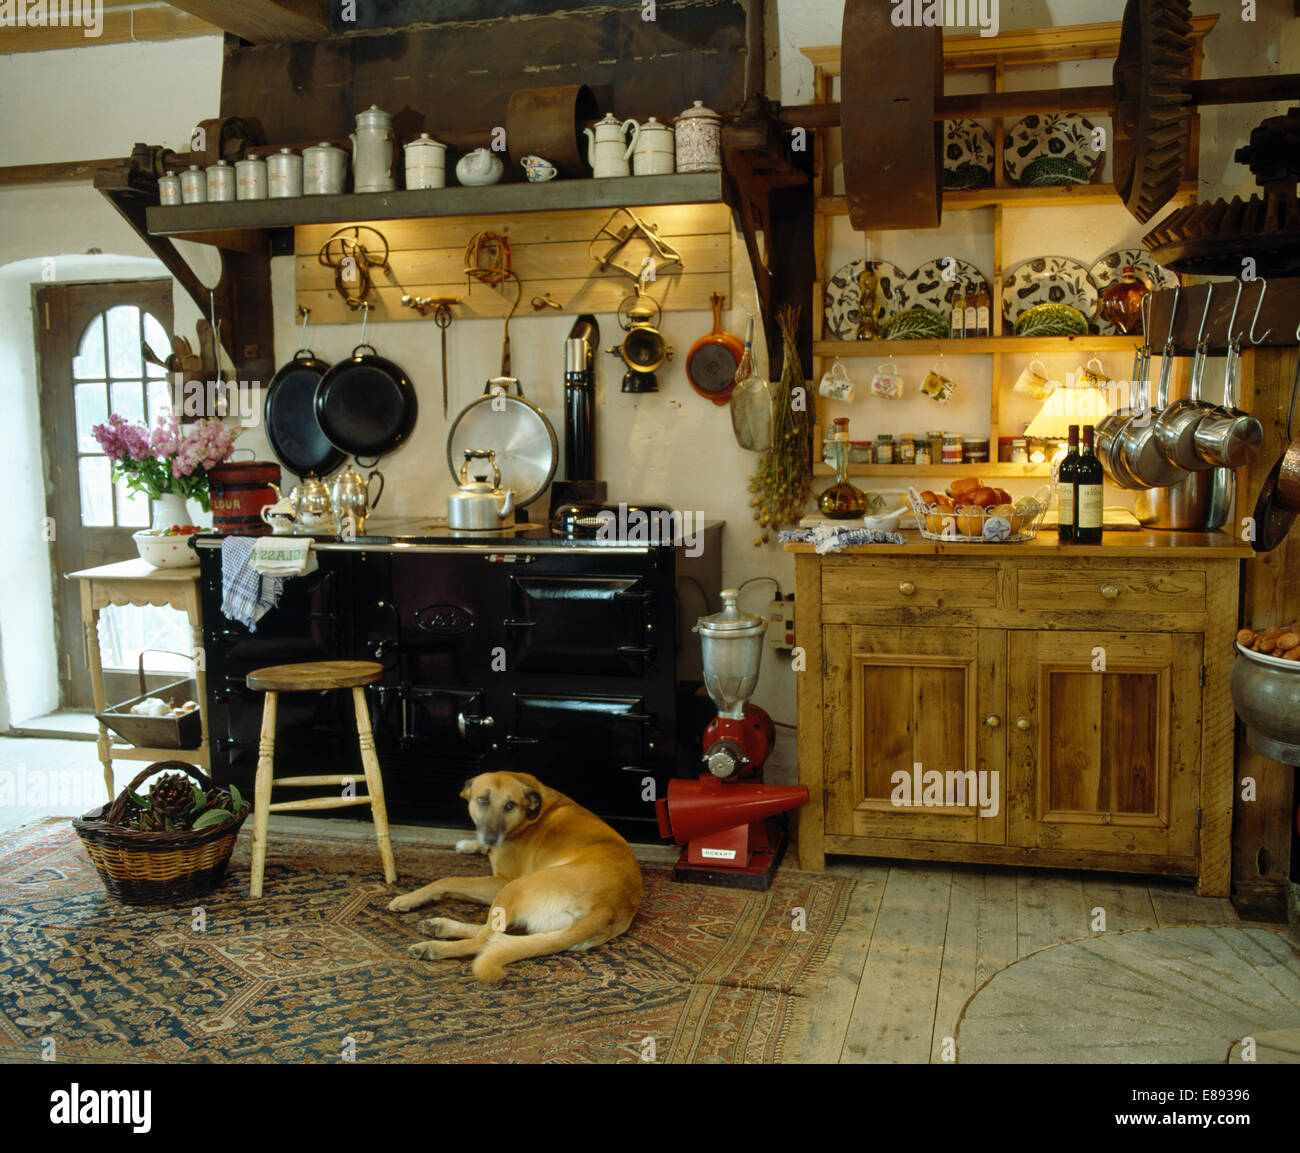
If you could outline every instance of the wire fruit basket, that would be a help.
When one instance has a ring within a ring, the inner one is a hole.
[[[1050,504],[1052,492],[1050,486],[1044,484],[1032,495],[1015,501],[984,506],[952,500],[944,496],[928,502],[914,487],[908,489],[908,501],[923,539],[952,543],[1020,543],[1035,539]]]

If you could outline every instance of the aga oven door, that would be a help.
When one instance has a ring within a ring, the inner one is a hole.
[[[601,574],[528,571],[520,567],[508,575],[508,613],[502,624],[506,639],[506,659],[509,670],[523,674],[641,677],[655,654],[652,619],[653,595],[642,575]]]
[[[657,749],[665,742],[660,718],[647,710],[643,695],[565,695],[556,693],[518,692],[512,693],[510,724],[505,738],[510,770],[530,773],[625,831],[641,832],[655,821],[653,802],[666,786],[655,766],[662,758]]]

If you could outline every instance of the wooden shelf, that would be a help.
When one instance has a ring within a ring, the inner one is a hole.
[[[882,465],[850,462],[849,470],[851,476],[878,478],[909,478],[940,475],[953,478],[968,477],[1016,479],[1049,478],[1051,471],[1049,463],[1037,464],[990,462],[962,464],[896,465]],[[835,476],[835,469],[820,461],[814,464],[814,476]]]
[[[999,206],[1015,208],[1108,205],[1123,209],[1123,204],[1113,184],[1087,184],[1034,188],[1010,187],[992,187],[968,190],[945,190],[942,195],[942,206],[945,211],[977,210]],[[844,196],[819,197],[815,203],[815,211],[831,216],[847,215],[847,202]],[[1197,182],[1187,181],[1182,184],[1169,204],[1187,204],[1197,199]]]
[[[147,208],[147,228],[153,235],[176,236],[281,229],[317,224],[342,224],[366,221],[433,218],[449,216],[482,216],[675,204],[720,203],[723,199],[723,177],[720,172],[618,178],[557,180],[540,184],[518,183],[422,190],[401,190],[389,193],[350,194],[168,206],[155,205]]]
[[[813,342],[813,356],[831,357],[933,355],[941,352],[947,355],[976,355],[986,353],[1033,353],[1046,354],[1081,351],[1094,352],[1115,351],[1134,352],[1141,339],[1136,336],[1089,335],[1067,337],[1032,337],[1012,336],[902,340],[872,340],[854,341],[826,340]]]

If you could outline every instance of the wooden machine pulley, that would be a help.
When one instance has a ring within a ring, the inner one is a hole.
[[[937,228],[942,210],[942,121],[956,118],[1009,117],[1056,112],[1108,112],[1114,126],[1114,164],[1116,192],[1132,214],[1144,224],[1173,198],[1184,175],[1192,111],[1198,105],[1267,102],[1300,98],[1300,74],[1194,80],[1189,0],[1127,0],[1111,85],[945,96],[942,85],[942,28],[896,26],[891,19],[895,6],[872,0],[846,0],[842,28],[841,103],[783,108],[781,118],[788,127],[841,126],[849,219],[857,230]]]

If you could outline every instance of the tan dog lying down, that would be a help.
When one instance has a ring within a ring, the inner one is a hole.
[[[627,841],[595,815],[527,773],[499,772],[482,774],[467,782],[460,795],[467,800],[477,839],[457,842],[459,852],[487,852],[493,869],[492,876],[444,878],[393,900],[387,908],[404,912],[446,897],[491,905],[486,923],[479,925],[438,917],[420,920],[418,930],[444,940],[427,940],[409,946],[410,955],[431,960],[474,955],[473,972],[481,981],[496,982],[504,977],[504,966],[518,960],[570,949],[587,950],[622,934],[631,923],[643,897],[642,874]]]

